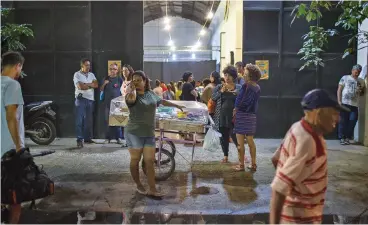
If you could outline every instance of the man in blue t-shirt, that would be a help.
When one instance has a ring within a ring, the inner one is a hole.
[[[3,54],[1,59],[2,63],[1,90],[1,100],[2,104],[1,113],[1,152],[2,156],[6,152],[13,149],[20,151],[23,146],[24,136],[23,109],[24,102],[20,85],[16,79],[18,79],[21,73],[24,61],[23,56],[17,52],[8,52]],[[21,210],[21,204],[10,205],[10,214],[9,223],[14,224],[18,223]]]

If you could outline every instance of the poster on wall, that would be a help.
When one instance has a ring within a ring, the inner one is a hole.
[[[262,73],[261,80],[268,79],[269,79],[269,60],[256,60],[255,63],[260,69]]]
[[[108,74],[109,72],[110,65],[114,64],[115,62],[118,66],[118,75],[121,76],[121,60],[108,60]]]

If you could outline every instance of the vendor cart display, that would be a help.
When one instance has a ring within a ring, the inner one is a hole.
[[[205,104],[194,101],[169,101],[181,106],[184,106],[183,111],[172,107],[158,106],[156,112],[156,131],[160,134],[156,138],[157,143],[155,160],[156,180],[166,180],[171,176],[175,169],[175,158],[176,148],[174,143],[191,144],[192,146],[192,156],[190,164],[193,164],[194,151],[197,143],[197,134],[204,134],[209,120],[209,115],[207,107]],[[129,110],[123,97],[119,97],[112,100],[110,109],[109,122],[109,126],[126,126],[129,116]],[[185,140],[165,137],[165,134],[172,134],[189,135],[193,137],[192,140]],[[142,162],[143,171],[146,172],[144,162]]]

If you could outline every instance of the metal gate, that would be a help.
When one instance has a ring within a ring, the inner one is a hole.
[[[269,80],[260,80],[261,92],[261,98],[259,104],[256,136],[264,138],[282,138],[293,123],[299,120],[303,115],[300,105],[301,98],[310,90],[316,88],[323,88],[335,95],[337,88],[339,79],[344,75],[350,73],[351,68],[356,62],[355,56],[342,60],[341,56],[347,43],[347,39],[335,37],[330,40],[328,48],[322,56],[326,61],[325,67],[311,68],[300,71],[298,70],[303,63],[297,53],[303,43],[301,36],[309,31],[309,25],[305,19],[296,19],[291,27],[290,25],[292,18],[290,15],[295,3],[291,1],[244,1],[243,32],[243,62],[248,63],[253,63],[257,60],[269,60]],[[321,26],[332,28],[339,13],[335,11],[323,13],[323,18],[316,22]],[[329,138],[335,138],[337,134],[332,134]],[[342,30],[340,34],[345,34]],[[335,58],[335,60],[328,60]]]

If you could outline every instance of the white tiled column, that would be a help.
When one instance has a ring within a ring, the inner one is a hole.
[[[365,95],[360,99],[359,106],[359,119],[354,132],[354,140],[362,143],[366,146],[368,146],[368,89],[366,89]],[[368,64],[368,48],[364,48],[358,51],[357,60],[358,64],[362,65],[362,67],[363,67]],[[365,20],[362,24],[360,28],[361,29],[367,31],[368,31],[368,20]],[[368,75],[365,79],[366,87],[368,87]],[[362,47],[364,46],[358,46],[358,48]]]

